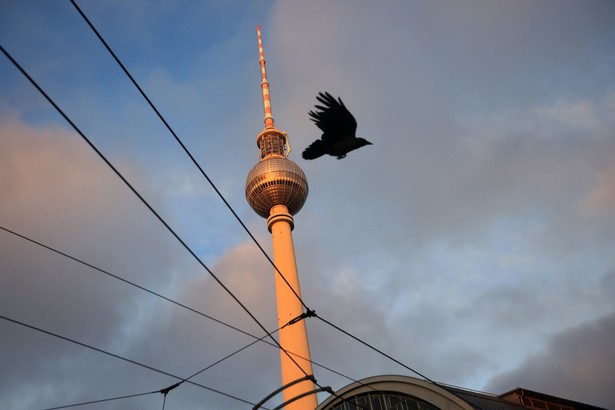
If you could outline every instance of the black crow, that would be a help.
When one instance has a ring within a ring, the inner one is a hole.
[[[317,112],[311,111],[309,113],[310,117],[323,132],[321,139],[315,141],[303,151],[302,157],[307,160],[315,159],[325,154],[336,156],[338,160],[344,158],[348,152],[366,145],[373,145],[365,139],[355,137],[357,123],[355,119],[345,106],[340,98],[336,99],[327,92],[321,93],[317,96],[317,100],[325,106],[315,105]]]

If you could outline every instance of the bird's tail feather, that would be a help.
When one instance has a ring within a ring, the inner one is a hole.
[[[302,157],[307,160],[315,159],[325,154],[325,145],[322,140],[316,140],[305,149],[302,154]]]

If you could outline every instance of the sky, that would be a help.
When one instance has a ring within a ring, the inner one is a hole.
[[[361,378],[383,374],[415,375],[408,367],[438,382],[499,394],[521,387],[607,408],[615,406],[615,189],[615,2],[594,0],[328,1],[76,1],[263,248],[270,254],[270,238],[265,221],[251,210],[244,197],[245,177],[258,160],[257,135],[264,127],[256,26],[261,25],[275,126],[288,133],[292,150],[288,157],[302,167],[309,181],[309,199],[295,218],[294,241],[303,300],[316,314],[408,366],[400,366],[316,318],[306,320],[317,382],[337,390]],[[86,409],[247,409],[280,386],[279,352],[268,343],[251,343],[264,333],[71,126],[3,55],[0,61],[0,409],[41,409],[144,393],[150,394],[78,407]],[[0,0],[0,42],[109,161],[268,330],[276,329],[273,267],[124,74],[69,1]],[[358,134],[373,143],[340,160],[330,157],[305,162],[299,153],[321,134],[307,116],[321,90],[341,97],[358,121]],[[201,373],[164,396],[155,392],[207,368]],[[72,340],[151,367],[146,368],[66,340]],[[28,240],[23,236],[84,262],[90,267]]]

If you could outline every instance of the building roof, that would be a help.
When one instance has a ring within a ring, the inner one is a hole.
[[[517,387],[515,389],[500,395],[503,399],[522,403],[527,407],[540,409],[557,410],[607,410],[600,407],[594,406],[587,404],[531,390]]]
[[[520,410],[525,408],[523,406],[514,402],[506,400],[499,396],[486,393],[473,391],[451,386],[444,386],[444,388],[471,405],[475,410]]]
[[[418,399],[428,403],[440,409],[453,410],[550,410],[607,410],[598,407],[522,388],[518,388],[499,395],[465,389],[460,387],[431,382],[407,376],[389,375],[383,375],[368,378],[355,382],[341,389],[318,406],[317,410],[343,409],[342,403],[356,398],[368,396],[374,397],[392,394],[398,394]]]

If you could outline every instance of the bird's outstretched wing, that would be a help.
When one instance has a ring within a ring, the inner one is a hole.
[[[345,106],[340,98],[336,100],[332,95],[327,92],[320,92],[316,99],[324,106],[318,105],[314,106],[318,111],[310,111],[309,114],[312,120],[323,132],[322,141],[328,144],[334,144],[343,140],[351,139],[355,138],[357,123],[354,117]]]

